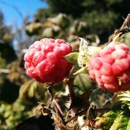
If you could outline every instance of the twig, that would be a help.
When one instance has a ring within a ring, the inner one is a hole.
[[[74,79],[72,78],[70,78],[67,83],[68,87],[69,94],[71,102],[73,100],[74,92],[73,83]]]
[[[107,42],[110,43],[112,41],[116,41],[120,38],[118,37],[122,37],[120,36],[126,33],[129,32],[130,32],[130,29],[128,23],[129,25],[130,19],[130,14],[128,14],[124,21],[122,25],[119,29],[116,29],[114,33],[112,35],[109,41]]]
[[[89,110],[87,109],[85,109],[81,111],[77,113],[76,113],[74,117],[72,117],[66,121],[65,120],[65,124],[69,123],[70,121],[74,119],[78,116],[82,114],[87,111]],[[99,109],[94,109],[92,110],[96,113],[100,112],[98,113],[103,113],[112,109],[108,108],[101,108]]]
[[[130,14],[128,14],[122,25],[120,29],[122,29],[126,26],[127,26],[128,21],[130,21]]]
[[[53,101],[55,104],[57,108],[61,115],[62,117],[64,115],[62,110],[61,109],[60,105],[59,105],[55,99],[53,99]]]
[[[16,6],[8,3],[4,1],[0,0],[0,3],[4,5],[10,6],[10,7],[14,8],[14,9],[18,14],[20,17],[22,21],[23,19],[23,15],[22,14]]]
[[[62,110],[60,106],[56,100],[55,101],[55,96],[53,92],[52,93],[52,89],[54,85],[54,83],[52,82],[50,83],[48,83],[48,85],[47,89],[50,96],[50,101],[49,99],[50,104],[51,102],[55,102],[54,103],[60,114],[62,117],[64,115]]]
[[[75,97],[74,88],[73,81],[74,83],[74,78],[69,78],[67,82],[66,82],[68,89],[70,101],[70,104],[71,116],[74,116],[76,112],[75,109],[76,108],[73,108],[74,103],[76,95]]]

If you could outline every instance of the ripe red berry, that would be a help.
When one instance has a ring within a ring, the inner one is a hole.
[[[37,41],[29,47],[28,51],[27,52],[24,57],[25,62],[25,66],[26,72],[30,77],[34,78],[38,81],[43,83],[48,82],[53,82],[57,83],[61,81],[66,77],[68,76],[70,71],[72,67],[72,64],[67,61],[64,57],[66,55],[72,51],[72,49],[70,45],[65,41],[61,39],[54,39],[44,38],[43,40]]]
[[[98,86],[105,90],[112,92],[117,92],[122,90],[124,91],[130,89],[130,49],[124,44],[116,42],[112,42],[106,46],[100,51],[94,54],[91,59],[89,65],[89,71],[90,77],[94,79],[97,82]]]

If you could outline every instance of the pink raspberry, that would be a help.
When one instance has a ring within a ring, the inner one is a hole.
[[[130,89],[130,50],[125,44],[117,42],[112,42],[106,46],[100,51],[94,54],[91,59],[89,65],[89,71],[90,77],[94,79],[97,82],[98,86],[105,90],[112,92],[125,91],[129,89]]]
[[[34,78],[39,82],[45,83],[46,82],[53,82],[57,83],[61,81],[66,77],[68,76],[70,71],[72,67],[72,64],[67,61],[64,57],[66,55],[72,51],[72,49],[70,45],[65,41],[61,39],[54,39],[44,38],[43,40],[37,41],[29,47],[28,52],[24,55],[26,73],[31,77]]]

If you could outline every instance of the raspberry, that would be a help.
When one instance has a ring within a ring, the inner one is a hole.
[[[25,62],[25,66],[26,72],[30,77],[34,78],[39,82],[43,83],[48,82],[53,82],[57,83],[61,81],[66,77],[68,76],[70,71],[72,67],[72,64],[67,61],[64,57],[66,55],[71,52],[72,52],[72,49],[70,45],[65,41],[61,39],[54,39],[44,38],[43,40],[37,41],[29,47],[28,51],[27,52],[24,57]]]
[[[97,83],[99,87],[110,92],[126,91],[126,90],[130,89],[130,50],[125,44],[117,42],[112,42],[106,46],[100,51],[94,54],[91,59],[89,65],[89,71],[90,77],[94,79]]]

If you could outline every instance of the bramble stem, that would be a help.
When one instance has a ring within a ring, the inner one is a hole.
[[[74,107],[73,109],[73,102],[75,98],[74,88],[73,81],[74,83],[74,78],[70,78],[67,83],[68,90],[69,94],[70,102],[71,106],[70,104],[71,114],[71,116],[74,116],[76,112],[75,109]]]
[[[70,78],[67,83],[68,87],[69,94],[71,101],[73,99],[74,93],[73,83],[74,79],[72,78]]]
[[[88,109],[89,108],[85,109],[77,113],[75,113],[77,114],[66,121],[65,120],[65,124],[69,123],[71,120],[75,119],[75,118],[88,110]],[[99,112],[102,113],[112,110],[109,108],[100,108],[98,109],[94,109],[94,112],[97,113]]]
[[[128,14],[123,23],[120,29],[122,29],[126,26],[127,26],[128,21],[129,23],[130,18],[130,14]]]
[[[56,100],[55,101],[55,96],[53,92],[52,93],[52,88],[54,85],[54,83],[49,83],[47,89],[48,87],[48,92],[50,96],[51,102],[53,101],[59,112],[63,117],[63,111],[62,111],[60,106]]]
[[[55,104],[58,110],[62,116],[64,115],[62,110],[61,109],[60,105],[59,105],[55,99],[53,99],[53,101]]]
[[[128,32],[130,32],[130,26],[129,28],[130,24],[129,26],[130,22],[130,14],[128,14],[124,21],[122,25],[119,29],[115,30],[114,34],[113,34],[111,39],[110,39],[108,43],[110,43],[112,41],[118,41],[119,37],[125,33]]]

